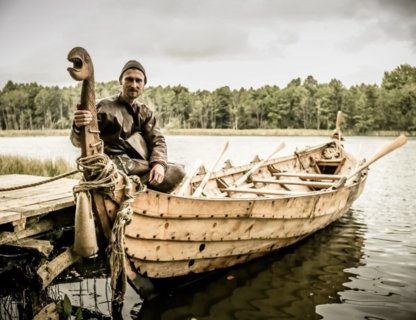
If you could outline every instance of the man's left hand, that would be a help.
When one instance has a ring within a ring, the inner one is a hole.
[[[152,168],[150,172],[149,179],[149,183],[153,185],[157,185],[161,183],[163,181],[165,174],[165,168],[160,164],[155,164]]]

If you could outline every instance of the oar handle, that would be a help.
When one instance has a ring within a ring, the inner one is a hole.
[[[282,141],[266,159],[260,161],[242,176],[234,182],[233,187],[237,187],[244,183],[250,176],[251,175],[259,169],[266,161],[270,159],[277,153],[285,147],[285,143],[283,142]]]
[[[373,163],[388,154],[402,146],[407,142],[407,139],[405,135],[400,135],[399,137],[394,140],[394,141],[389,143],[384,146],[373,156],[362,165],[350,175],[349,174],[348,179],[352,178],[354,176],[358,173],[370,166]]]
[[[193,167],[192,171],[188,174],[187,174],[182,183],[178,192],[177,193],[178,196],[180,196],[184,194],[192,179],[197,173],[201,165],[201,162],[197,162],[197,164]]]
[[[222,150],[220,154],[210,170],[206,173],[203,179],[198,187],[195,191],[192,196],[197,197],[198,197],[201,195],[204,188],[209,179],[210,176],[213,171],[214,171],[222,157],[228,148],[229,144],[229,142],[227,141]]]

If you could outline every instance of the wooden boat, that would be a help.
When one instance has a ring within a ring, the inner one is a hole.
[[[91,191],[95,216],[101,230],[109,240],[114,234],[114,222],[120,223],[119,208],[132,207],[131,221],[120,226],[124,231],[124,240],[119,249],[126,253],[128,260],[126,273],[137,289],[147,286],[148,280],[163,279],[207,272],[240,264],[295,243],[321,229],[343,216],[362,192],[365,185],[368,165],[407,142],[403,135],[384,148],[368,161],[361,163],[344,149],[340,130],[341,116],[339,112],[334,134],[327,143],[297,150],[290,156],[260,160],[241,166],[235,167],[229,164],[222,169],[202,171],[186,180],[170,194],[162,193],[149,189],[141,190],[139,181],[116,173],[113,178],[115,185],[109,189],[97,188]],[[94,124],[84,131],[83,155],[88,157],[102,154],[97,135],[98,129]],[[91,83],[82,86],[90,89],[89,94],[83,94],[81,101],[84,106],[95,108]],[[88,65],[88,59],[82,60],[81,53],[73,57],[74,67],[79,69]],[[85,172],[86,180],[91,180],[100,170]]]
[[[404,143],[403,137],[401,137],[367,162],[361,164],[346,151],[338,138],[331,139],[326,143],[296,151],[290,156],[254,162],[246,165],[235,167],[229,165],[220,170],[210,174],[201,196],[196,197],[192,195],[207,175],[203,172],[193,177],[186,186],[184,194],[178,195],[181,185],[171,194],[162,193],[149,189],[136,194],[131,205],[134,212],[131,222],[125,229],[125,249],[134,272],[150,280],[169,278],[210,271],[240,264],[295,243],[321,229],[343,216],[363,191],[367,177],[368,166],[387,152]],[[111,221],[115,219],[114,215],[120,202],[97,194],[93,197]],[[256,168],[244,185],[232,187],[238,179]]]
[[[299,151],[292,156],[263,161],[261,165],[245,184],[238,187],[232,187],[235,182],[258,163],[253,163],[237,167],[227,167],[211,174],[201,196],[195,198],[192,194],[204,178],[204,174],[196,175],[190,182],[185,194],[177,196],[178,188],[171,194],[160,193],[149,189],[136,195],[132,204],[134,212],[131,223],[125,227],[125,244],[126,252],[137,273],[150,278],[166,278],[204,272],[236,265],[297,242],[328,225],[345,214],[363,190],[368,172],[363,170],[346,181],[344,177],[350,175],[358,166],[357,161],[346,152],[338,140],[332,140],[327,143]],[[116,211],[116,204],[107,198],[104,202],[107,215]]]

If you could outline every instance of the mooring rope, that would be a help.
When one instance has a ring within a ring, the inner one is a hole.
[[[10,191],[22,189],[40,185],[52,182],[75,174],[79,172],[79,170],[77,169],[54,177],[44,180],[32,183],[17,186],[2,188],[0,188],[0,192]]]

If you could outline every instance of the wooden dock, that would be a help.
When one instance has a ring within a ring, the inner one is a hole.
[[[40,185],[26,188],[8,191],[0,191],[0,225],[12,223],[16,231],[22,229],[26,223],[27,219],[36,216],[41,216],[65,208],[74,206],[74,197],[72,191],[73,186],[77,184],[79,180],[64,178],[55,181]],[[0,175],[0,189],[29,184],[49,179],[45,177],[26,175],[20,175],[15,174],[11,175]]]
[[[0,250],[11,250],[26,250],[30,257],[41,256],[45,258],[40,265],[32,265],[38,278],[42,289],[49,285],[54,278],[80,257],[73,252],[71,242],[64,252],[57,255],[63,248],[55,245],[57,239],[62,237],[64,228],[73,228],[74,224],[75,208],[74,198],[72,189],[74,185],[78,184],[78,180],[74,179],[64,178],[38,185],[10,190],[0,192]],[[8,189],[12,187],[31,184],[51,179],[46,177],[26,175],[1,175],[0,180],[0,189]],[[0,255],[0,274],[4,271],[2,265],[2,255]]]

